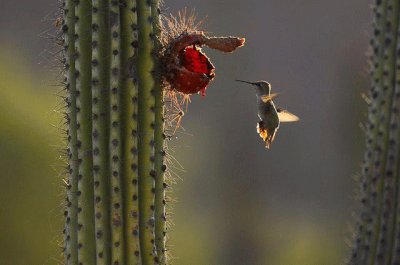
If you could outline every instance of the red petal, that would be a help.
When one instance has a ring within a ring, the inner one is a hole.
[[[207,56],[202,53],[194,44],[193,46],[187,47],[180,53],[179,58],[180,65],[174,67],[173,72],[173,76],[170,78],[173,83],[173,88],[185,94],[190,94],[201,93],[204,97],[206,88],[209,83],[215,76],[214,71],[214,67],[209,60]]]
[[[176,69],[175,68],[173,82],[174,80],[174,89],[185,94],[194,94],[199,92],[200,91],[204,92],[211,79],[211,78],[206,75],[202,73],[198,73],[192,72],[187,69],[183,67],[181,67]]]
[[[184,55],[182,65],[190,71],[197,73],[202,73],[207,75],[211,74],[213,67],[209,61],[209,59],[199,50],[195,47],[187,47],[184,52]]]

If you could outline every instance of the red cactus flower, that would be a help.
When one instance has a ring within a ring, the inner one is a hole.
[[[203,96],[205,95],[205,91],[209,82],[215,77],[214,71],[214,67],[207,56],[201,52],[201,50],[194,45],[191,47],[187,47],[180,53],[180,57],[181,67],[176,70],[174,75],[173,84],[176,90],[185,94],[192,94],[199,93]]]
[[[173,88],[174,89],[185,94],[192,94],[199,93],[203,96],[205,95],[205,91],[209,83],[215,77],[214,70],[215,68],[207,56],[203,53],[199,47],[203,45],[225,52],[231,52],[243,45],[245,39],[233,37],[206,37],[203,32],[186,32],[171,42],[166,52],[166,57],[167,73],[166,78]]]

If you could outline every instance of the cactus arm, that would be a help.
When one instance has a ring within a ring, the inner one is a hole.
[[[155,77],[155,145],[155,170],[156,174],[155,181],[155,229],[156,247],[158,258],[160,264],[166,264],[166,248],[165,244],[166,226],[165,193],[165,187],[164,189],[165,179],[164,173],[167,167],[164,164],[164,99],[163,90],[160,77],[161,76],[158,58],[158,54],[161,48],[160,37],[161,37],[159,0],[152,0],[151,5],[151,9],[154,37],[155,35],[154,44],[154,49],[155,63],[154,67]]]
[[[154,113],[155,109],[154,86],[153,68],[154,64],[152,55],[153,51],[153,42],[151,37],[152,33],[151,10],[150,2],[146,0],[137,0],[138,22],[139,48],[137,67],[138,69],[139,95],[138,115],[140,120],[139,133],[138,135],[139,139],[138,145],[139,151],[139,181],[140,233],[140,240],[142,260],[143,265],[153,264],[155,256],[154,249],[154,190],[154,179],[155,175],[154,164],[154,137],[155,117]]]
[[[95,245],[94,222],[94,199],[92,166],[92,141],[91,143],[92,125],[91,66],[91,1],[83,1],[76,1],[75,13],[76,17],[75,22],[75,41],[76,55],[75,55],[77,102],[77,138],[79,171],[78,180],[78,261],[84,265],[95,265]]]
[[[384,180],[381,176],[383,154],[377,150],[383,150],[384,146],[384,138],[388,137],[384,134],[384,124],[380,124],[381,113],[372,113],[370,117],[374,123],[374,128],[373,133],[371,136],[373,140],[370,151],[372,157],[367,166],[368,166],[370,174],[369,179],[371,183],[370,188],[370,217],[369,224],[367,229],[372,232],[367,233],[367,240],[366,245],[368,249],[365,254],[365,264],[374,264],[377,251],[381,219],[380,220],[382,195],[383,191]],[[373,101],[372,108],[376,110],[382,108],[379,102],[387,99],[386,93],[382,93],[382,89],[384,85],[383,73],[386,71],[385,60],[386,47],[383,45],[386,35],[384,27],[385,27],[387,12],[388,1],[384,1],[379,5],[377,5],[377,11],[376,11],[378,27],[376,32],[379,32],[377,39],[379,50],[379,57],[376,58],[377,66],[374,70],[374,79],[372,97],[376,96],[376,101]],[[375,163],[375,167],[371,165]]]
[[[400,105],[399,99],[400,95],[400,66],[399,15],[400,7],[398,1],[393,0],[377,1],[374,8],[374,35],[371,42],[373,51],[371,60],[372,64],[371,76],[372,82],[372,87],[370,92],[371,102],[368,109],[368,124],[366,134],[367,141],[362,173],[361,192],[362,209],[358,229],[358,234],[355,240],[352,255],[348,263],[353,265],[368,264],[396,264],[400,261],[399,256],[399,226],[398,209],[399,192],[398,188],[399,182],[399,163],[400,159],[398,143],[400,139],[400,129],[398,125],[400,121],[399,111]]]
[[[120,72],[120,16],[119,1],[113,0],[109,0],[110,6],[111,47],[111,51],[110,55],[111,61],[110,81],[111,85],[110,106],[110,145],[111,182],[111,230],[112,260],[112,264],[124,264],[124,260],[123,219],[123,213],[121,177],[122,172],[121,171],[121,124],[120,117],[121,103]]]
[[[120,87],[121,87],[121,99],[124,111],[121,115],[122,128],[122,151],[125,159],[122,163],[123,177],[124,203],[125,213],[124,211],[125,239],[125,258],[127,264],[140,265],[139,220],[138,183],[138,155],[137,136],[138,130],[137,111],[138,94],[136,82],[137,82],[135,59],[137,55],[137,25],[136,2],[131,0],[126,2],[121,9],[121,69],[123,69]]]
[[[400,166],[398,163],[394,173],[395,179],[395,185],[394,212],[393,224],[394,228],[392,232],[394,239],[392,236],[392,252],[390,256],[393,256],[392,261],[393,264],[400,264],[400,247],[400,211],[397,210],[399,206],[400,198],[400,192],[399,188],[400,182]],[[394,112],[400,110],[400,101],[398,100],[400,96],[400,56],[398,53],[396,60],[395,90],[394,95],[395,99],[393,102],[393,106],[392,111]],[[393,154],[396,162],[400,160],[399,156],[400,150],[398,142],[397,141],[397,145],[392,146],[393,150]],[[400,124],[400,115],[394,115],[392,118],[391,124]],[[397,52],[400,51],[400,42],[398,39],[397,44]],[[400,28],[399,26],[397,36],[400,36]],[[395,129],[398,131],[398,128]],[[399,136],[396,138],[399,139]]]
[[[361,218],[363,219],[358,232],[360,239],[356,240],[364,243],[358,245],[354,253],[360,252],[361,253],[352,255],[364,263],[367,262],[369,250],[372,244],[372,233],[366,231],[371,229],[370,225],[375,222],[375,212],[377,208],[377,198],[372,194],[376,194],[377,187],[377,183],[374,179],[372,169],[372,165],[375,159],[373,151],[376,147],[376,142],[372,140],[378,136],[378,116],[376,112],[377,108],[377,100],[374,100],[369,107],[368,115],[367,138],[367,151],[365,154],[362,171],[363,176],[362,185],[362,196],[363,210]],[[372,63],[372,69],[371,73],[372,83],[370,97],[373,97],[378,86],[380,86],[381,77],[383,72],[383,49],[382,44],[385,36],[383,32],[385,20],[386,8],[386,1],[375,7],[375,13],[373,25],[374,29],[374,37],[372,41],[373,54],[371,59]]]
[[[103,0],[93,0],[92,17],[92,97],[93,125],[92,132],[93,154],[94,195],[95,209],[96,256],[97,265],[104,265],[111,264],[110,233],[110,226],[109,183],[110,167],[108,162],[109,158],[109,149],[108,145],[109,137],[109,114],[108,110],[109,106],[109,93],[108,88],[110,85],[110,66],[109,29],[108,17],[109,9],[108,2]]]
[[[378,130],[378,123],[377,104],[378,100],[373,100],[369,106],[368,117],[368,124],[366,134],[367,139],[366,144],[366,151],[364,156],[364,160],[362,168],[362,193],[361,197],[362,207],[360,224],[358,225],[357,238],[356,237],[352,257],[352,262],[361,262],[365,264],[367,263],[368,256],[372,243],[372,238],[371,225],[376,222],[376,217],[375,212],[377,208],[377,198],[372,194],[376,194],[377,186],[377,181],[374,181],[374,178],[371,165],[374,163],[374,153],[372,152],[376,147],[376,143],[373,139],[377,138]],[[375,91],[380,84],[381,79],[380,78],[383,72],[383,47],[379,44],[384,42],[384,34],[382,33],[384,26],[386,10],[386,1],[374,8],[375,15],[373,24],[374,28],[374,36],[372,40],[373,55],[371,56],[372,68],[371,73],[372,85],[369,97],[373,98],[375,95],[379,95]]]
[[[78,204],[77,200],[78,182],[78,160],[76,124],[77,124],[76,109],[76,85],[74,76],[75,72],[75,67],[74,56],[75,50],[73,42],[75,31],[74,19],[75,17],[75,5],[73,0],[66,0],[63,4],[64,15],[63,32],[63,37],[65,73],[65,77],[67,93],[67,114],[68,138],[68,146],[67,148],[68,162],[67,197],[67,209],[65,213],[66,217],[64,235],[64,264],[69,265],[78,264],[78,250],[77,227],[77,212]]]
[[[367,264],[368,257],[371,247],[372,236],[371,225],[376,222],[375,219],[375,212],[377,208],[377,201],[375,196],[371,194],[376,194],[377,182],[373,180],[372,164],[374,163],[374,155],[372,151],[375,149],[376,143],[374,140],[377,135],[377,125],[378,121],[377,116],[377,100],[373,100],[369,106],[368,117],[368,124],[366,130],[366,150],[362,167],[361,192],[361,196],[360,200],[362,204],[360,215],[357,226],[356,237],[354,240],[353,249],[349,264],[358,264],[359,261],[362,264]],[[383,28],[386,2],[380,5],[375,6],[374,11],[375,15],[373,24],[374,28],[374,36],[371,41],[373,52],[371,56],[371,73],[372,85],[369,94],[370,98],[374,98],[376,88],[380,83],[380,77],[383,71],[383,66],[382,62],[383,54],[383,50],[380,45],[384,40],[384,34],[380,34]]]
[[[386,145],[388,152],[386,160],[386,168],[384,174],[385,179],[384,194],[384,208],[381,216],[383,221],[381,228],[382,235],[379,241],[383,246],[379,249],[378,256],[380,252],[385,256],[384,260],[390,265],[395,260],[394,264],[400,263],[398,247],[395,247],[399,232],[398,227],[398,207],[399,194],[400,174],[398,161],[400,161],[399,148],[398,142],[400,138],[400,128],[397,126],[400,122],[400,116],[396,114],[400,107],[400,101],[398,100],[400,95],[400,54],[398,54],[400,46],[399,34],[400,32],[400,3],[397,1],[391,2],[392,6],[390,18],[390,28],[387,38],[391,39],[388,54],[388,74],[385,79],[388,87],[392,87],[391,92],[391,97],[390,106],[388,106],[387,111],[390,115],[387,127],[389,134]],[[387,246],[381,243],[387,241]],[[389,217],[384,213],[390,212]],[[385,224],[388,229],[384,229]]]
[[[381,93],[383,105],[380,114],[380,121],[378,127],[378,135],[377,139],[379,148],[376,150],[376,155],[379,159],[380,164],[375,164],[375,174],[379,180],[378,196],[379,200],[379,206],[378,211],[380,215],[377,220],[375,228],[377,235],[372,246],[372,255],[370,260],[370,264],[390,264],[391,258],[393,239],[392,241],[393,222],[395,215],[393,206],[395,201],[393,199],[395,179],[393,174],[396,174],[397,168],[395,158],[397,154],[393,152],[396,146],[390,143],[390,139],[396,139],[398,134],[397,127],[393,127],[392,122],[396,115],[392,115],[392,110],[393,106],[396,102],[393,98],[395,88],[394,86],[396,67],[397,32],[398,28],[399,5],[397,0],[389,0],[387,6],[387,11],[385,25],[385,38],[383,62],[383,75],[382,80],[383,84]],[[380,148],[381,148],[386,151],[381,153]]]

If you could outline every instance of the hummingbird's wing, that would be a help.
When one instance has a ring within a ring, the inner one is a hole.
[[[299,117],[293,114],[286,110],[279,108],[277,108],[278,115],[280,123],[281,122],[292,122],[299,121]]]
[[[278,95],[277,93],[272,93],[274,94],[266,95],[260,97],[263,102],[266,103],[276,98]]]

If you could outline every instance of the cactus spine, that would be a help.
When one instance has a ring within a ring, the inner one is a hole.
[[[94,219],[94,191],[93,186],[94,182],[93,173],[92,144],[92,95],[91,86],[92,82],[91,69],[91,47],[92,37],[91,33],[92,15],[91,17],[92,7],[90,1],[76,1],[75,12],[75,58],[76,98],[77,125],[77,141],[79,170],[78,177],[78,189],[77,193],[78,201],[78,262],[84,264],[90,265],[95,264],[95,253],[96,247],[95,242]]]
[[[164,131],[163,104],[163,95],[157,63],[159,46],[156,34],[159,34],[158,3],[142,0],[96,0],[88,1],[64,0],[63,5],[63,33],[65,77],[67,96],[68,156],[67,197],[64,245],[64,264],[77,265],[140,264],[145,265],[159,263],[163,255],[157,256],[155,234],[155,226],[164,227],[165,222],[163,180]],[[156,242],[161,254],[165,251],[164,238],[165,232],[162,227],[161,239]],[[163,218],[155,218],[155,209],[158,215]]]
[[[372,85],[369,95],[371,101],[368,110],[368,122],[366,128],[366,149],[362,171],[361,188],[361,208],[354,241],[352,254],[347,263],[352,265],[395,264],[400,264],[400,221],[398,208],[400,197],[399,189],[400,181],[399,163],[400,159],[399,151],[400,135],[399,127],[400,117],[400,30],[399,26],[400,6],[399,0],[377,0],[374,7],[374,35],[371,41],[372,50],[371,61],[371,77]]]
[[[154,149],[155,109],[155,84],[153,68],[154,66],[153,56],[154,42],[151,15],[151,6],[149,1],[143,0],[137,0],[139,34],[138,70],[139,94],[139,117],[140,121],[139,130],[139,200],[140,220],[139,224],[140,228],[140,242],[142,253],[142,261],[146,264],[150,263],[155,257],[154,217],[155,183],[156,172],[154,167],[155,155]]]
[[[66,101],[66,117],[68,129],[67,130],[68,134],[67,137],[68,143],[67,152],[68,158],[67,187],[67,195],[65,217],[64,240],[64,264],[78,264],[77,216],[78,202],[77,203],[78,175],[78,163],[77,140],[76,86],[75,75],[75,64],[74,59],[75,47],[74,43],[75,31],[74,23],[75,17],[75,7],[72,0],[63,1],[63,16],[64,16],[62,29],[63,33],[63,54],[65,66],[65,81],[67,94]]]
[[[122,115],[122,152],[124,158],[122,163],[124,179],[123,177],[124,204],[125,209],[124,216],[124,230],[126,260],[126,264],[140,264],[139,222],[138,182],[138,108],[138,91],[135,61],[137,56],[138,37],[137,28],[137,17],[136,13],[137,9],[135,1],[126,1],[126,7],[121,10],[121,75],[122,73],[121,86],[122,106],[125,111]]]
[[[165,248],[166,241],[165,237],[166,233],[166,212],[165,205],[166,201],[165,192],[165,178],[164,173],[166,169],[166,165],[164,163],[164,140],[165,136],[164,131],[164,104],[163,100],[164,96],[160,78],[161,77],[159,60],[155,59],[155,117],[155,169],[156,173],[155,182],[155,230],[156,248],[160,264],[166,264],[166,246]],[[155,42],[155,51],[161,51],[161,46],[160,39],[161,33],[159,1],[157,0],[152,0],[151,10],[154,33],[156,37]],[[158,54],[154,52],[153,57],[154,55],[156,59]]]
[[[106,22],[109,16],[107,3],[105,1],[93,0],[92,15],[92,93],[93,127],[92,132],[93,154],[94,191],[95,201],[95,222],[96,244],[96,264],[106,265],[111,263],[111,254],[109,246],[110,239],[110,234],[106,232],[110,224],[110,206],[108,200],[110,191],[109,186],[110,167],[108,161],[110,155],[108,145],[110,134],[108,130],[110,121],[110,115],[108,112],[110,99],[108,91],[110,84],[110,77],[109,73],[110,69],[110,50],[109,46],[110,40],[108,33],[111,27]],[[98,45],[104,43],[108,45]]]

